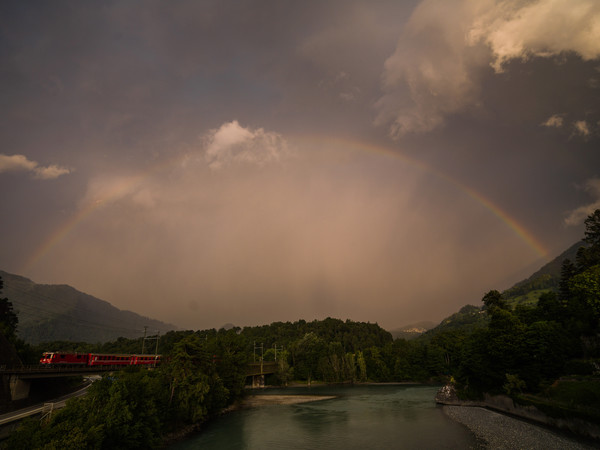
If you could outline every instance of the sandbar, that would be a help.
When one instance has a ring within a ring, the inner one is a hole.
[[[337,396],[319,395],[271,395],[267,394],[265,395],[252,395],[244,399],[242,403],[243,407],[253,407],[275,405],[288,405],[319,401],[333,399]]]

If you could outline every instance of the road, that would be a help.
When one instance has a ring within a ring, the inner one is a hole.
[[[98,376],[87,377],[87,384],[82,388],[76,391],[58,398],[43,403],[7,413],[0,416],[0,426],[23,419],[24,418],[47,411],[55,410],[64,407],[68,399],[85,395],[92,382],[101,377]]]

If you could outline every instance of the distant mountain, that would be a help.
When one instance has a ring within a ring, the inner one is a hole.
[[[480,307],[472,305],[465,305],[456,313],[443,320],[440,324],[423,334],[425,338],[430,337],[440,332],[455,330],[459,330],[471,331],[477,328],[481,328],[486,326],[488,322],[488,317]]]
[[[94,343],[111,341],[119,337],[134,338],[143,336],[145,325],[149,334],[155,334],[157,330],[163,333],[178,328],[173,325],[145,317],[130,311],[120,310],[109,303],[79,291],[67,285],[51,285],[37,284],[29,279],[0,270],[0,275],[4,282],[2,297],[8,298],[19,318],[17,333],[18,337],[31,344],[60,340],[79,341]]]
[[[430,329],[436,326],[435,322],[427,321],[420,322],[404,326],[390,331],[394,339],[398,338],[408,340],[416,338]]]

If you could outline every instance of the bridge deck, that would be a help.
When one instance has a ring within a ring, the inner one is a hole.
[[[126,365],[106,366],[82,367],[50,367],[42,365],[37,365],[33,366],[26,366],[19,368],[0,368],[0,376],[5,375],[15,375],[22,379],[26,379],[49,378],[96,374],[120,370],[130,366]],[[261,363],[248,363],[246,371],[246,375],[251,376],[276,373],[278,366],[277,362],[265,362]]]
[[[39,365],[37,366],[25,366],[20,368],[0,369],[0,376],[7,375],[15,375],[22,379],[51,378],[104,373],[122,369],[130,366],[105,366],[83,367],[48,367]]]
[[[278,366],[277,362],[264,362],[262,363],[249,363],[247,367],[246,376],[252,376],[276,373]]]

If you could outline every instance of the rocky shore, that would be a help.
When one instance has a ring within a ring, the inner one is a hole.
[[[577,439],[557,433],[551,430],[502,414],[481,407],[469,406],[443,406],[444,412],[452,419],[466,426],[473,432],[486,448],[495,449],[527,449],[531,450],[564,449],[594,449],[598,447],[591,444],[587,444]]]
[[[599,448],[600,440],[593,444],[593,440],[580,437],[572,437],[546,426],[536,425],[526,420],[532,420],[538,423],[553,425],[565,425],[557,423],[532,407],[518,408],[507,396],[485,396],[484,400],[479,402],[460,400],[453,385],[446,385],[439,390],[435,399],[437,403],[443,405],[443,411],[452,419],[468,427],[487,448],[496,449],[590,449]],[[500,412],[496,412],[486,408],[490,408],[520,417],[520,419]],[[594,436],[593,432],[587,434]]]

